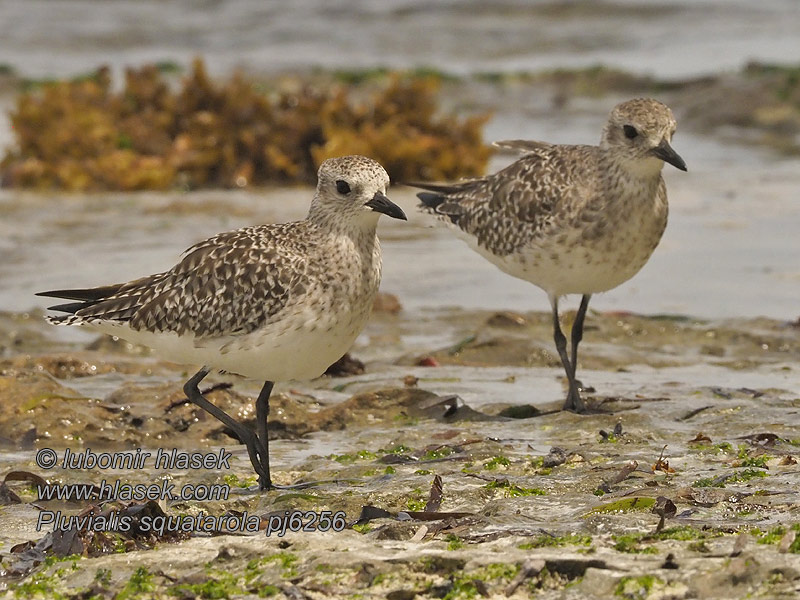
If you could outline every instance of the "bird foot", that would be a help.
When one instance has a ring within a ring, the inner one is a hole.
[[[578,392],[578,386],[571,388],[562,410],[578,413],[576,414],[583,414],[587,412],[587,408],[585,403]]]

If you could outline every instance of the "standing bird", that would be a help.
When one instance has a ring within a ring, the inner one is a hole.
[[[274,487],[270,476],[267,423],[270,395],[275,381],[317,378],[349,349],[367,322],[381,279],[381,248],[375,231],[380,214],[406,221],[405,213],[385,196],[390,177],[378,162],[362,156],[349,156],[325,160],[318,170],[318,185],[305,221],[254,226],[218,234],[189,248],[178,264],[170,270],[126,283],[94,288],[50,291],[37,294],[76,301],[51,307],[68,315],[47,317],[50,323],[61,325],[82,325],[150,347],[174,362],[205,365],[183,386],[188,399],[221,421],[245,444],[262,490]],[[266,382],[256,401],[256,428],[255,432],[204,398],[197,387],[211,369],[223,370]]]
[[[661,174],[664,161],[686,172],[685,161],[669,146],[677,125],[670,108],[653,99],[634,99],[615,106],[604,128],[599,146],[554,144],[518,140],[496,143],[501,147],[522,151],[524,156],[503,170],[485,177],[452,184],[410,183],[428,191],[419,193],[420,208],[454,229],[475,251],[507,273],[535,284],[548,294],[552,309],[555,344],[570,384],[564,409],[585,413],[576,378],[577,350],[582,337],[584,318],[592,294],[607,291],[630,279],[644,266],[657,245],[667,224],[668,208],[666,190]],[[567,353],[567,342],[559,324],[558,298],[571,292],[583,295],[571,332],[571,359]]]

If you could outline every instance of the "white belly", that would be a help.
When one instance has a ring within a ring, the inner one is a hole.
[[[242,375],[260,381],[284,381],[296,379],[311,379],[322,375],[326,369],[349,350],[368,320],[372,301],[357,306],[344,306],[324,314],[313,314],[309,309],[282,316],[280,321],[245,335],[197,339],[191,334],[180,336],[171,332],[156,333],[133,330],[125,324],[93,324],[89,326],[99,331],[150,347],[165,359],[182,364],[204,366]]]
[[[534,241],[518,251],[505,256],[499,256],[480,246],[473,236],[461,234],[472,248],[503,271],[515,277],[531,282],[553,296],[560,296],[568,294],[592,294],[607,291],[618,286],[634,276],[646,263],[659,241],[666,223],[666,213],[649,210],[637,215],[631,215],[623,222],[605,228],[605,235],[590,239],[585,238],[583,230],[566,228]]]

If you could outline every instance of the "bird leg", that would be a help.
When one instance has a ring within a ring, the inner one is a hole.
[[[208,375],[209,370],[204,367],[185,383],[183,390],[189,400],[216,418],[233,431],[240,440],[246,445],[251,463],[259,478],[260,489],[265,490],[272,488],[268,467],[264,469],[263,464],[268,464],[267,450],[255,432],[236,420],[202,396],[197,385]],[[264,429],[266,429],[266,421],[264,421]]]
[[[575,378],[577,369],[577,355],[578,346],[583,336],[584,321],[591,295],[591,294],[582,295],[582,299],[573,324],[571,334],[571,362],[573,379]],[[583,384],[579,380],[575,379],[576,386],[579,391],[583,388]]]
[[[263,447],[263,454],[261,457],[261,462],[262,468],[266,475],[266,480],[268,488],[273,487],[271,481],[270,475],[269,456],[268,420],[269,412],[269,400],[274,383],[267,380],[262,388],[256,401],[256,427],[257,435]]]
[[[566,400],[563,409],[581,413],[585,411],[585,406],[579,394],[575,379],[574,369],[570,362],[567,352],[567,341],[561,329],[559,320],[558,309],[558,298],[554,296],[550,297],[553,315],[554,337],[555,344],[563,366],[567,375],[569,388]]]

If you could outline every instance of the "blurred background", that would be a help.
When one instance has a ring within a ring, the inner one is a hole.
[[[797,252],[800,122],[800,5],[792,0],[761,1],[473,2],[465,1],[333,2],[29,0],[0,2],[0,145],[3,149],[0,238],[0,307],[21,312],[42,305],[31,293],[43,287],[94,284],[167,268],[185,245],[221,229],[262,221],[302,217],[312,191],[288,191],[284,186],[312,185],[316,166],[326,156],[355,152],[370,154],[387,165],[394,179],[455,179],[497,169],[514,157],[490,152],[486,145],[494,140],[519,137],[565,143],[596,143],[607,113],[616,102],[639,95],[658,97],[672,107],[680,124],[673,144],[689,165],[688,174],[665,167],[671,207],[669,227],[651,261],[635,279],[593,301],[593,308],[715,317],[757,316],[796,320],[800,281]],[[384,289],[397,293],[408,310],[452,304],[476,308],[547,309],[546,298],[527,283],[508,278],[421,216],[414,216],[411,227],[383,224],[386,245]],[[395,186],[393,196],[413,214],[415,202],[412,191]],[[73,198],[91,191],[80,205]],[[48,93],[54,81],[66,86]],[[166,122],[155,134],[150,125]]]
[[[489,72],[531,71],[604,65],[637,74],[675,80],[739,69],[748,61],[792,62],[798,50],[797,29],[800,7],[792,0],[769,0],[761,2],[700,0],[669,1],[623,0],[612,2],[566,1],[497,1],[441,0],[427,1],[333,0],[329,2],[237,0],[221,1],[29,0],[2,2],[2,60],[26,77],[65,77],[87,72],[102,63],[116,68],[170,60],[185,66],[198,54],[204,57],[212,74],[223,77],[239,66],[256,73],[273,73],[286,70],[391,68],[406,69],[425,65],[461,75]]]

